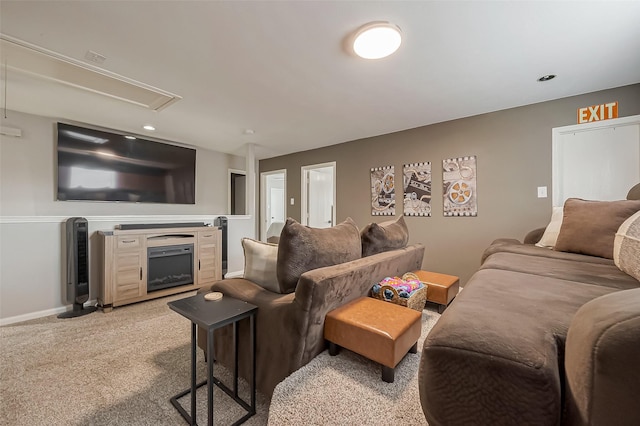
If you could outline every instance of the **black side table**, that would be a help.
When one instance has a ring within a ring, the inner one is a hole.
[[[244,422],[256,413],[256,386],[255,315],[258,308],[254,305],[226,296],[216,301],[205,300],[202,294],[167,303],[170,308],[188,319],[192,322],[191,332],[191,387],[171,398],[170,401],[186,421],[191,425],[196,425],[196,389],[208,383],[207,393],[208,425],[213,426],[213,385],[216,385],[247,411],[246,415],[233,424],[238,425]],[[233,324],[234,346],[234,376],[233,391],[213,375],[214,335],[214,330],[229,324]],[[252,359],[252,372],[250,384],[251,398],[250,405],[238,396],[238,331],[237,322],[248,317],[250,321],[250,347]],[[207,379],[196,384],[196,326],[200,326],[207,330]],[[191,393],[191,415],[179,404],[178,399],[188,394]]]

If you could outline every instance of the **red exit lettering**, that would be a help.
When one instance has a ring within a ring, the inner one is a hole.
[[[577,109],[577,118],[578,124],[604,120],[610,119],[618,117],[618,102],[612,102],[604,104],[596,105]]]

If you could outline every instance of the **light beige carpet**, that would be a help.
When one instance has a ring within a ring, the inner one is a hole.
[[[422,333],[418,343],[418,353],[414,354],[408,353],[396,368],[394,383],[386,383],[381,380],[381,366],[355,353],[342,349],[338,355],[332,357],[326,350],[308,364],[295,372],[277,386],[272,397],[268,421],[269,425],[427,425],[420,403],[418,385],[418,369],[422,345],[427,335],[440,316],[437,312],[425,308],[422,318]]]
[[[169,401],[170,397],[190,386],[190,322],[168,308],[167,302],[194,294],[184,294],[117,308],[106,314],[99,311],[86,316],[72,319],[58,319],[54,316],[0,327],[0,425],[154,425],[187,425]],[[407,355],[397,368],[395,382],[389,385],[380,380],[380,366],[343,349],[337,357],[330,357],[327,350],[277,386],[270,409],[268,398],[257,393],[257,414],[244,423],[248,425],[352,424],[426,424],[419,403],[417,378],[420,353]],[[229,424],[241,417],[245,412],[216,387],[215,401],[215,425]],[[206,424],[206,387],[198,391],[198,424]],[[423,331],[419,346],[439,315],[426,309],[423,314]],[[227,383],[231,382],[229,373],[222,366],[215,366],[215,375]],[[206,371],[202,351],[198,350],[198,379],[204,378]],[[241,383],[240,393],[248,401],[247,383]],[[187,396],[180,401],[189,412],[189,400]]]
[[[190,321],[166,307],[168,301],[189,296],[194,293],[180,295],[117,308],[110,313],[97,312],[75,319],[58,319],[54,316],[6,326],[0,328],[0,425],[14,425],[187,425],[169,401],[171,397],[190,386]],[[217,390],[214,397],[215,424],[230,424],[245,413],[223,392]],[[244,424],[263,425],[267,422],[268,400],[258,393],[257,404],[258,414]],[[198,391],[198,424],[206,424],[206,386]],[[202,351],[198,350],[198,380],[206,376],[206,365],[203,360]],[[230,383],[228,372],[216,365],[214,374]],[[189,396],[180,400],[189,412]],[[248,400],[247,386],[240,386],[241,392],[246,391],[244,399]]]

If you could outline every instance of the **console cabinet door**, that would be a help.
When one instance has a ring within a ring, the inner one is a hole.
[[[138,236],[117,237],[114,258],[114,280],[113,293],[114,302],[142,296],[146,294],[146,285],[145,281],[146,277],[146,251],[144,247],[144,239]]]
[[[198,285],[212,283],[218,280],[222,279],[221,272],[221,230],[217,229],[198,232],[198,262],[197,267]]]

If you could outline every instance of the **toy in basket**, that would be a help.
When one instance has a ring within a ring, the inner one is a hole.
[[[401,277],[388,277],[382,280],[379,284],[375,284],[371,291],[371,296],[380,300],[387,301],[416,310],[421,312],[424,308],[426,301],[427,289],[427,285],[419,280],[415,274],[408,272]]]

